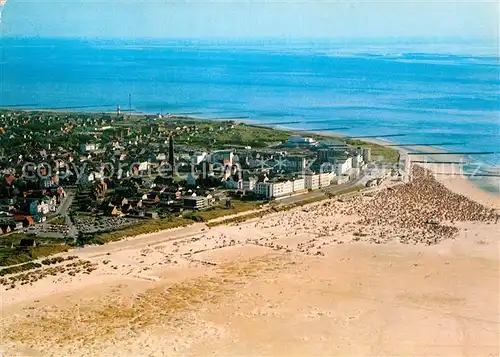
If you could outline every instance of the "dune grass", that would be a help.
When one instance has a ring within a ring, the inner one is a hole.
[[[211,220],[226,216],[240,213],[253,210],[258,209],[262,202],[258,201],[249,201],[249,202],[233,200],[230,208],[220,206],[214,207],[210,209],[194,212],[185,213],[184,217],[192,220],[198,222],[207,222]]]
[[[73,247],[67,244],[48,244],[46,245],[39,245],[35,247],[23,248],[0,248],[0,266],[7,266],[19,264],[28,262],[60,253],[66,252]]]
[[[188,323],[183,314],[194,310],[202,305],[219,303],[223,299],[233,295],[241,287],[259,274],[285,268],[290,262],[286,257],[264,256],[246,261],[222,264],[214,269],[211,274],[177,283],[169,286],[163,285],[151,289],[132,297],[109,295],[68,308],[55,308],[50,311],[30,311],[30,317],[4,326],[4,337],[12,341],[35,344],[39,341],[44,341],[43,346],[35,345],[39,349],[50,349],[54,346],[81,343],[85,345],[99,344],[103,339],[112,339],[118,332],[121,338],[137,336],[137,331],[165,324],[172,327]]]

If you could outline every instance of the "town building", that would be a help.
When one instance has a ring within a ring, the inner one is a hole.
[[[205,152],[196,152],[191,158],[191,160],[192,164],[197,165],[199,164],[206,159],[207,155],[207,153]]]
[[[189,186],[196,186],[196,182],[198,178],[198,175],[194,174],[191,172],[189,172],[186,178],[186,184]]]
[[[335,172],[322,172],[320,173],[308,173],[304,176],[305,184],[305,188],[309,190],[313,190],[331,185],[332,181],[335,176]]]
[[[254,190],[256,194],[263,197],[270,198],[271,192],[269,189],[270,187],[270,183],[268,182],[258,182],[255,187],[255,190]]]
[[[237,175],[230,175],[224,182],[224,186],[229,189],[243,190],[243,180]]]
[[[352,156],[352,167],[355,168],[361,168],[363,165],[363,159],[362,155],[358,152]]]
[[[224,167],[229,166],[229,167],[233,166],[234,156],[234,152],[230,150],[219,150],[221,151],[216,151],[211,154],[210,157],[210,162],[214,164],[222,164]]]
[[[242,181],[243,185],[242,189],[246,191],[254,191],[256,185],[258,180],[255,178],[250,177]]]
[[[363,148],[362,150],[363,160],[365,163],[369,163],[371,160],[371,148]]]
[[[153,219],[158,219],[159,217],[158,213],[153,211],[147,211],[149,212],[145,212],[145,217],[147,217]]]
[[[334,177],[335,177],[335,173],[333,172],[324,172],[318,174],[319,176],[319,184],[320,188],[330,186]]]
[[[183,206],[185,209],[200,210],[204,209],[209,207],[209,201],[207,197],[199,196],[195,196],[197,197],[187,197],[183,198]]]
[[[345,156],[347,155],[346,148],[346,147],[341,146],[343,147],[332,147],[318,150],[317,155],[319,162],[322,163],[328,162],[333,163],[340,157]]]
[[[293,147],[310,146],[314,146],[319,145],[317,141],[309,137],[301,137],[303,136],[292,135],[285,144],[287,146]]]
[[[334,165],[336,175],[339,176],[346,174],[352,167],[352,157],[347,157],[349,158],[339,159],[337,160]]]
[[[286,168],[291,171],[297,172],[301,172],[305,170],[307,166],[307,161],[305,157],[303,156],[287,156],[285,159],[286,164]]]
[[[297,178],[293,180],[292,179],[293,188],[293,192],[296,192],[305,190],[305,178],[301,177],[303,178]]]
[[[286,180],[288,181],[274,182],[261,182],[257,183],[255,189],[255,193],[261,196],[268,198],[272,198],[284,196],[292,194],[294,192],[293,188],[294,186],[292,181]]]
[[[120,211],[117,207],[118,206],[112,205],[105,208],[107,209],[104,210],[104,214],[110,216],[118,216],[122,215],[121,209]]]
[[[320,186],[320,178],[319,174],[306,174],[304,178],[305,180],[305,188],[309,190],[314,190],[319,188]]]
[[[47,189],[52,187],[54,183],[53,182],[52,177],[46,176],[42,177],[41,177],[39,181],[39,187],[43,189]]]
[[[97,151],[99,149],[99,145],[95,143],[83,143],[82,145],[81,143],[80,149],[82,153],[93,152]]]
[[[33,216],[17,215],[15,216],[14,217],[15,221],[20,222],[22,222],[23,227],[27,227],[35,224],[35,220]]]

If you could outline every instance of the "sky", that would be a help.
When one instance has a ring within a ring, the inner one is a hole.
[[[241,39],[264,38],[298,39],[309,38],[333,39],[342,38],[425,38],[498,39],[499,25],[499,6],[496,1],[480,0],[463,1],[459,0],[410,1],[406,0],[334,0],[272,1],[256,0],[252,1],[170,0],[8,0],[3,12],[2,27],[4,36],[28,37],[120,38],[124,39],[141,38],[220,38]]]

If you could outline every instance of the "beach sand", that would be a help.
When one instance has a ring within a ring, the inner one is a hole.
[[[409,184],[367,196],[328,200],[232,225],[209,228],[202,224],[192,227],[135,238],[105,246],[83,248],[60,256],[76,255],[97,265],[97,269],[87,274],[48,276],[31,284],[2,287],[2,316],[0,350],[4,356],[322,356],[330,355],[373,356],[415,355],[424,356],[499,356],[500,280],[498,218],[492,210],[497,202],[494,196],[477,197],[487,208],[451,192],[422,170],[416,169],[417,178]],[[468,182],[445,183],[450,188],[462,187],[472,196]]]
[[[444,165],[430,163],[420,165],[431,171],[436,173],[435,176],[438,181],[442,183],[448,188],[453,191],[461,194],[480,203],[494,208],[500,211],[500,177],[486,178],[491,181],[491,186],[499,188],[494,192],[488,192],[480,188],[476,185],[468,178],[460,174],[463,173],[463,168],[458,165]]]

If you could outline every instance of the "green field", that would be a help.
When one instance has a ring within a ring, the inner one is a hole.
[[[183,216],[196,222],[207,222],[211,220],[226,216],[240,213],[251,210],[258,209],[262,202],[260,201],[254,201],[246,202],[233,200],[231,203],[231,208],[227,208],[220,206],[214,207],[210,209],[199,211],[193,212],[189,212]]]
[[[72,248],[70,245],[63,243],[59,244],[41,244],[35,247],[23,248],[0,248],[0,266],[7,266],[24,263],[41,258],[50,256],[58,253],[65,252]]]

